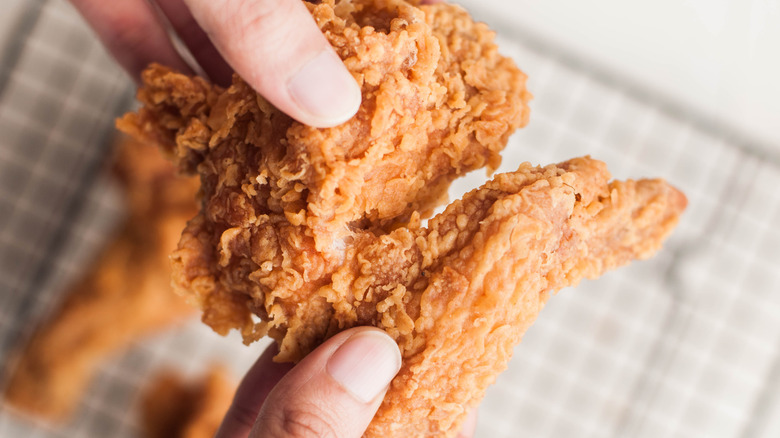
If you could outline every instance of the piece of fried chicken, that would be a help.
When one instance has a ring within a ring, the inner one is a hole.
[[[159,374],[148,384],[142,395],[141,402],[141,422],[143,434],[146,438],[212,438],[217,431],[231,403],[237,385],[230,378],[223,368],[214,366],[201,378],[190,381],[182,378],[179,373],[171,370]]]
[[[362,89],[362,104],[356,116],[336,128],[318,129],[297,123],[267,103],[238,77],[227,91],[199,79],[177,75],[158,65],[143,73],[145,88],[138,94],[145,107],[119,121],[119,128],[141,139],[159,144],[175,157],[181,170],[201,173],[205,191],[214,195],[205,200],[205,215],[222,230],[263,215],[309,231],[296,238],[309,240],[314,251],[302,257],[321,259],[304,276],[315,283],[342,260],[345,239],[352,228],[391,227],[401,220],[408,220],[413,211],[428,212],[445,200],[449,183],[458,176],[480,167],[496,168],[500,162],[499,154],[513,130],[527,123],[529,94],[525,89],[525,75],[508,59],[498,54],[491,31],[483,24],[475,22],[458,6],[442,4],[417,8],[402,0],[330,0],[316,5],[306,3],[318,24]]]
[[[362,88],[364,101],[356,116],[338,127],[318,130],[295,122],[274,108],[237,77],[226,91],[201,79],[187,77],[155,65],[143,73],[145,87],[138,92],[144,108],[117,121],[119,128],[141,140],[157,144],[174,156],[181,171],[200,173],[204,193],[202,213],[192,221],[184,235],[204,242],[235,241],[229,235],[241,233],[245,245],[204,252],[199,261],[174,256],[175,282],[205,308],[204,321],[221,333],[238,327],[248,342],[265,335],[267,330],[280,341],[286,326],[251,322],[251,310],[266,320],[281,321],[295,314],[297,305],[330,279],[331,274],[344,262],[345,250],[355,229],[389,230],[409,220],[414,212],[429,212],[446,198],[446,191],[452,179],[478,167],[496,168],[510,132],[527,122],[529,94],[525,90],[525,76],[510,60],[498,54],[491,31],[457,6],[441,4],[418,8],[400,0],[359,0],[308,4],[315,19]],[[248,309],[248,297],[272,292],[289,298],[288,303],[257,301]],[[239,288],[229,278],[246,279],[253,277]],[[231,258],[230,253],[241,253],[247,261]],[[220,272],[227,274],[221,286]],[[192,275],[202,279],[192,284]]]
[[[659,179],[610,183],[604,164],[586,157],[539,169],[525,163],[516,172],[499,175],[420,227],[420,217],[440,202],[451,179],[479,166],[495,167],[510,132],[527,121],[524,75],[497,52],[490,32],[455,5],[439,4],[418,8],[401,1],[359,0],[308,4],[316,20],[363,89],[363,105],[353,120],[333,129],[315,129],[295,123],[267,103],[238,78],[225,90],[154,65],[144,73],[144,87],[138,94],[145,108],[118,121],[118,127],[171,153],[182,170],[201,174],[203,209],[186,227],[173,258],[174,285],[203,309],[203,320],[221,334],[237,327],[248,343],[268,333],[281,345],[277,360],[297,361],[334,333],[359,324],[384,328],[398,343],[405,360],[366,436],[455,436],[466,415],[508,363],[511,351],[552,292],[656,251],[686,205],[684,196]]]
[[[169,255],[176,245],[181,229],[196,211],[197,180],[176,177],[174,168],[154,147],[127,141],[119,147],[114,168],[124,191],[129,215],[119,233],[100,254],[83,278],[66,293],[63,303],[37,330],[21,352],[8,377],[4,400],[25,413],[61,421],[73,411],[96,368],[106,357],[126,347],[134,340],[180,321],[192,314],[191,306],[171,291]]]

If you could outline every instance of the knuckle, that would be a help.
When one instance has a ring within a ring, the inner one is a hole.
[[[228,415],[240,424],[251,428],[254,424],[257,418],[257,414],[256,410],[251,409],[245,406],[238,404],[234,404],[230,407]]]
[[[280,436],[292,438],[309,438],[313,437],[332,438],[336,438],[339,436],[334,427],[326,418],[329,418],[319,408],[310,404],[305,404],[296,406],[287,406],[281,410],[278,417],[276,426]]]

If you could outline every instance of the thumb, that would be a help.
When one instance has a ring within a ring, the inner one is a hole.
[[[367,327],[357,327],[338,334],[313,351],[288,372],[282,367],[274,368],[270,361],[270,354],[264,354],[243,380],[228,414],[217,436],[226,438],[247,437],[245,436],[280,438],[334,437],[357,438],[361,436],[375,414],[391,380],[401,367],[401,357],[397,344],[381,330]],[[269,393],[265,387],[277,383]],[[279,375],[285,375],[276,383]]]
[[[357,112],[361,99],[359,87],[319,29],[303,2],[299,0],[265,0],[243,1],[217,0],[185,0],[195,19],[206,32],[222,56],[246,82],[280,110],[302,123],[317,127],[335,126],[351,118]]]
[[[401,366],[401,356],[396,343],[385,333],[377,329],[362,327],[344,332],[334,337],[310,354],[283,378],[271,392],[262,407],[250,437],[348,437],[360,438],[376,412],[390,382]]]
[[[334,337],[310,354],[283,378],[271,392],[262,407],[250,437],[361,437],[374,415],[390,382],[401,366],[401,356],[396,343],[385,333],[377,329],[362,327],[344,332]]]

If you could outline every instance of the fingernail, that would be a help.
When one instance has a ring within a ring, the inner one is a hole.
[[[367,403],[373,400],[382,393],[399,370],[401,365],[401,358],[398,346],[390,337],[381,332],[371,330],[354,335],[338,348],[328,361],[326,368],[328,373],[346,390],[360,400]]]
[[[316,127],[335,126],[348,120],[357,112],[361,101],[361,92],[356,82],[346,69],[339,57],[332,51],[326,50],[310,60],[295,74],[288,80],[288,89],[293,99],[302,110],[309,115],[310,120],[302,121]]]

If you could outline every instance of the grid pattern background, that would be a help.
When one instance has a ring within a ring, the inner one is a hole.
[[[752,149],[751,143],[671,108],[639,89],[606,79],[592,68],[499,25],[500,45],[529,74],[529,86],[535,95],[531,124],[511,139],[500,171],[513,170],[522,161],[545,164],[587,154],[606,161],[615,177],[662,176],[683,190],[689,196],[689,209],[665,249],[652,260],[634,264],[559,294],[549,303],[482,404],[477,437],[780,437],[780,232],[780,160]],[[64,0],[29,1],[15,19],[13,36],[1,49],[0,80],[0,364],[9,361],[12,349],[29,336],[36,322],[56,306],[63,288],[102,244],[124,212],[115,186],[100,170],[112,143],[114,117],[132,106],[133,88]],[[139,437],[136,402],[146,379],[163,368],[176,368],[192,376],[220,358],[239,377],[264,347],[263,343],[247,348],[234,336],[219,338],[197,320],[138,344],[102,366],[71,423],[57,427],[20,418],[5,409],[0,410],[0,437]],[[479,172],[454,183],[452,198],[485,181]]]

